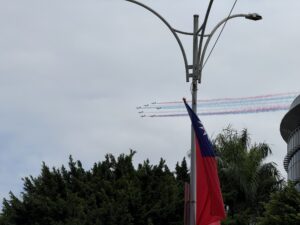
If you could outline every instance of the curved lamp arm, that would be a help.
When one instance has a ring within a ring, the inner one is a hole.
[[[190,32],[187,32],[175,29],[174,27],[173,30],[177,33],[178,33],[186,35],[194,36],[194,33]],[[199,30],[196,32],[197,36],[201,37],[201,36],[206,37],[210,36],[207,34],[201,35],[203,34],[199,34]]]
[[[205,32],[207,23],[208,21],[208,19],[212,5],[214,1],[215,0],[210,0],[207,10],[204,21],[201,27],[197,33],[202,29],[202,37],[200,37],[199,47],[197,55],[197,64],[199,65],[201,55],[202,51],[202,48],[204,37]],[[200,81],[200,76],[202,75],[199,75],[199,83]]]
[[[186,73],[186,81],[188,82],[190,76],[191,78],[191,75],[189,73],[189,68],[187,59],[185,51],[181,41],[178,36],[176,32],[182,33],[185,34],[189,34],[188,32],[184,32],[177,30],[173,29],[171,25],[159,14],[151,8],[141,3],[134,0],[125,0],[127,1],[138,5],[144,8],[149,11],[155,15],[167,26],[174,36],[180,48],[184,61]]]
[[[203,66],[205,55],[208,45],[212,37],[219,27],[221,26],[229,20],[235,18],[239,17],[243,17],[247,19],[254,20],[259,20],[263,18],[260,15],[256,14],[234,14],[236,15],[232,15],[226,18],[225,18],[218,23],[208,35],[208,37],[203,48],[203,50],[199,61],[200,71],[199,71],[200,73],[199,82],[201,82],[201,77]],[[253,17],[254,16],[256,17]]]

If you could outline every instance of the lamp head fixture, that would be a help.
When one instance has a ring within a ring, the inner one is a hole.
[[[250,13],[246,15],[245,18],[251,20],[255,21],[263,19],[262,18],[262,16],[256,13]]]

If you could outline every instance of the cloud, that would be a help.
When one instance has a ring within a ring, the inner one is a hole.
[[[147,158],[156,163],[163,156],[171,168],[186,155],[190,147],[190,126],[188,118],[143,119],[138,117],[135,107],[149,102],[179,100],[184,96],[190,98],[190,84],[185,82],[184,66],[180,50],[171,34],[159,20],[137,6],[121,1],[32,1],[2,1],[0,12],[1,35],[0,40],[0,159],[0,171],[1,181],[0,198],[8,196],[9,189],[19,194],[22,186],[21,177],[39,174],[41,162],[45,161],[50,167],[67,163],[69,154],[83,161],[84,166],[88,169],[108,152],[116,154],[126,152],[130,148],[139,151],[135,158],[136,164]],[[300,3],[294,0],[287,4],[281,1],[247,1],[239,4],[236,10],[242,12],[257,11],[264,16],[264,20],[256,23],[237,20],[228,24],[217,46],[204,71],[202,83],[199,88],[199,98],[234,97],[293,91],[298,91],[299,82],[297,49],[300,32],[291,22],[299,20],[298,7]],[[279,134],[279,125],[284,112],[236,116],[205,117],[202,119],[209,133],[216,134],[229,124],[239,129],[248,128],[255,141],[265,141],[272,144],[275,160],[282,170],[282,161],[286,150],[285,145]],[[192,14],[199,13],[202,17],[207,1],[191,1],[191,5],[181,1],[150,1],[145,1],[167,18],[174,27],[188,31],[192,31]],[[217,21],[226,16],[231,6],[231,2],[215,2],[208,27],[209,31]],[[190,61],[192,39],[182,37]],[[282,17],[282,10],[289,13]]]

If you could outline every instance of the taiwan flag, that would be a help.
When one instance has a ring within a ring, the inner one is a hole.
[[[195,132],[196,160],[196,225],[216,225],[221,223],[219,222],[226,217],[225,213],[223,200],[220,188],[220,184],[218,176],[217,167],[217,163],[215,157],[215,153],[211,141],[210,141],[202,123],[198,117],[193,111],[187,103],[185,99],[183,99],[192,123],[192,126]]]

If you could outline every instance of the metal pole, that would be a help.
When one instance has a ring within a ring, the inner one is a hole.
[[[205,35],[205,29],[207,21],[211,8],[212,4],[214,0],[210,0],[209,4],[204,21],[199,29],[199,16],[194,14],[194,26],[193,33],[181,31],[173,28],[162,16],[155,11],[149,7],[135,0],[125,0],[127,1],[133,3],[142,7],[149,11],[158,17],[169,29],[172,33],[176,39],[183,55],[186,73],[186,81],[189,82],[189,78],[192,77],[192,109],[197,115],[197,99],[198,81],[200,84],[201,81],[205,52],[213,34],[220,26],[228,20],[237,17],[243,16],[247,18],[247,19],[258,20],[262,18],[259,14],[239,14],[227,17],[218,24],[209,35]],[[196,185],[196,155],[195,136],[193,128],[191,130],[191,158],[190,181],[190,206],[189,225],[196,225],[196,198],[197,200],[196,192],[197,194]],[[193,65],[188,65],[188,63],[185,51],[181,41],[178,36],[177,33],[188,35],[193,35]],[[204,37],[208,37],[205,43],[204,47],[202,52],[202,46],[204,39]],[[198,47],[198,38],[200,35],[200,43]],[[191,69],[193,70],[192,74],[188,71]],[[199,34],[201,30],[203,34]]]
[[[194,130],[192,126],[191,131],[191,162],[190,183],[190,225],[196,225],[196,156],[195,139]],[[196,114],[197,112],[197,87],[198,83],[197,81],[198,77],[197,75],[198,71],[198,67],[197,65],[198,61],[197,57],[198,53],[198,37],[197,33],[199,25],[199,17],[198,15],[194,15],[194,25],[193,46],[193,71],[192,92],[192,109]]]

